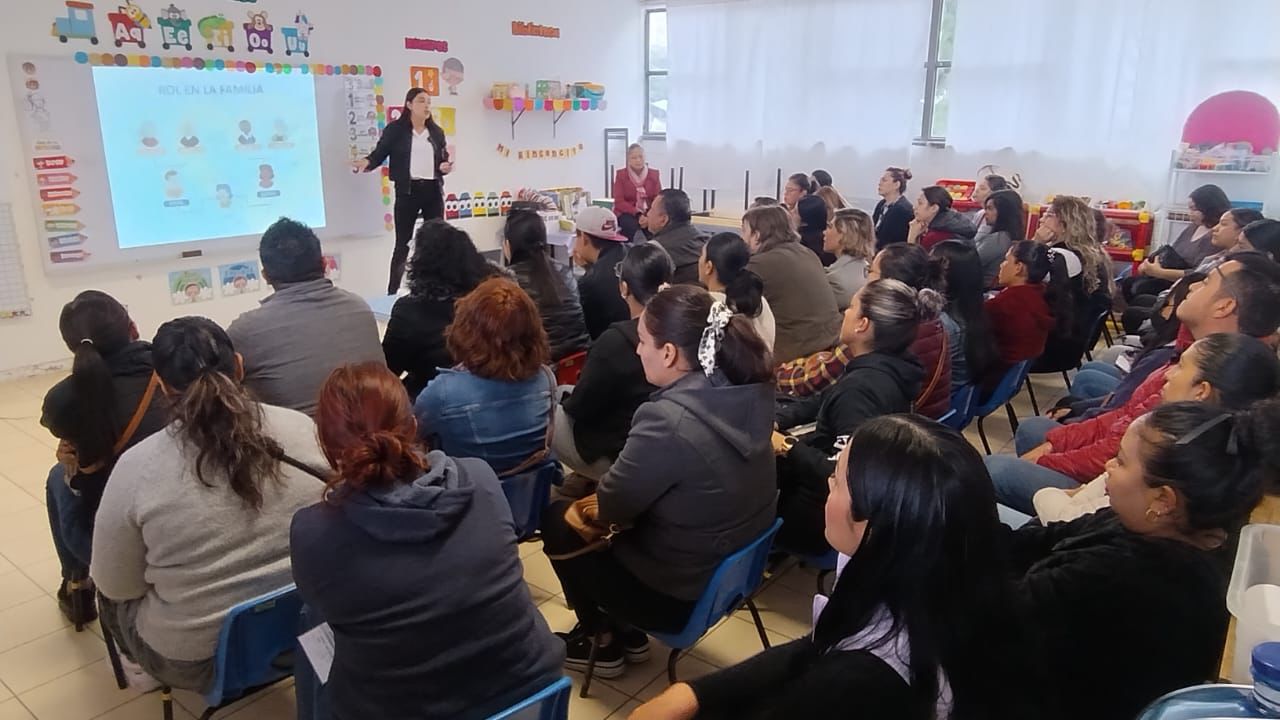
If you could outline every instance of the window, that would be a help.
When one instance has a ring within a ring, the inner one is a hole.
[[[645,22],[646,44],[645,60],[646,112],[644,131],[645,136],[664,136],[667,128],[668,84],[667,23],[667,13],[665,9],[650,9],[645,11]]]
[[[933,0],[933,5],[928,56],[924,65],[925,79],[922,104],[921,131],[917,141],[921,144],[942,144],[945,140],[949,110],[949,84],[955,37],[957,0]]]

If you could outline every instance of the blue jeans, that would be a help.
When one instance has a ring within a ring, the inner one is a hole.
[[[1042,488],[1049,487],[1068,489],[1078,487],[1079,483],[1072,478],[1057,472],[1009,455],[994,455],[985,457],[985,462],[993,483],[997,501],[1011,509],[1034,516],[1035,510],[1032,500],[1035,493]]]
[[[69,488],[64,480],[64,471],[61,465],[54,465],[50,472],[46,484],[46,501],[52,537],[61,566],[63,579],[80,580],[88,577],[92,543],[92,526],[85,524],[81,518],[82,500]]]
[[[1049,431],[1062,426],[1058,421],[1041,416],[1020,419],[1015,436],[1015,453],[1020,456],[1038,447],[1045,442],[1045,437]]]
[[[1072,396],[1081,399],[1088,399],[1099,398],[1109,394],[1118,386],[1123,378],[1123,373],[1113,364],[1091,361],[1083,365],[1072,380],[1070,391]]]

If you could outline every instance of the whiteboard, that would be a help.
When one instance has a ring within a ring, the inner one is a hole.
[[[8,59],[31,197],[36,216],[41,259],[47,274],[64,273],[103,267],[163,261],[256,248],[259,234],[123,249],[119,248],[95,93],[91,64],[69,56],[9,55]],[[315,86],[321,172],[326,225],[315,230],[322,240],[385,237],[384,179],[376,173],[354,175],[351,171],[350,77],[335,75],[311,75]],[[243,81],[245,72],[228,69],[207,71],[233,74]]]

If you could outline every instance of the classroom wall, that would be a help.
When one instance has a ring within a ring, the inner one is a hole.
[[[244,36],[239,27],[249,9],[266,10],[276,28],[273,61],[285,63],[279,29],[302,9],[314,25],[309,63],[382,65],[388,106],[401,100],[409,86],[409,66],[438,66],[448,57],[457,57],[465,64],[465,78],[454,98],[444,88],[434,104],[457,107],[457,167],[447,182],[447,192],[516,190],[521,187],[584,186],[596,196],[604,196],[604,127],[628,127],[634,139],[643,123],[643,19],[639,0],[557,0],[553,4],[503,0],[467,3],[366,0],[357,3],[328,0],[259,0],[252,4],[227,0],[172,0],[193,19],[221,12],[236,24],[236,52],[174,49],[161,50],[155,16],[171,0],[138,0],[153,22],[144,51],[126,45],[120,52],[262,60],[267,56],[244,53]],[[128,306],[143,335],[149,337],[162,322],[178,315],[205,314],[224,326],[245,310],[254,307],[269,291],[176,308],[168,301],[167,272],[174,270],[215,266],[254,255],[243,251],[208,254],[196,260],[155,262],[49,277],[43,272],[28,179],[17,129],[6,53],[0,79],[0,202],[12,202],[33,316],[0,321],[0,376],[26,374],[70,356],[56,330],[60,307],[84,288],[108,291]],[[517,124],[513,141],[509,115],[481,107],[493,82],[533,83],[539,79],[598,82],[606,85],[606,110],[565,114],[553,139],[550,113],[530,112]],[[69,55],[79,50],[104,52],[112,48],[105,12],[115,9],[116,0],[97,1],[98,47],[75,39],[65,46],[48,33],[52,20],[65,9],[62,0],[25,0],[6,4],[5,22],[0,25],[0,47],[14,54]],[[319,231],[327,252],[342,254],[342,286],[366,297],[384,290],[392,236],[330,241]],[[575,158],[523,160],[497,153],[499,143],[511,149],[564,147],[583,144]],[[511,35],[513,19],[561,28],[559,39]],[[496,246],[497,221],[463,221],[482,248]],[[448,41],[448,53],[405,50],[405,36]]]

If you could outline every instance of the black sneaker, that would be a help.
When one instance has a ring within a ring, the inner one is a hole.
[[[85,587],[69,592],[65,582],[59,588],[56,594],[60,609],[66,618],[75,625],[83,626],[96,620],[97,614],[94,589],[90,587]],[[73,593],[75,601],[73,603]]]
[[[566,643],[566,653],[565,668],[585,673],[588,665],[592,644],[591,635],[577,627],[568,633],[555,633]],[[609,679],[620,677],[625,671],[625,666],[623,645],[615,633],[612,643],[597,648],[594,673],[595,677]]]
[[[618,633],[622,643],[626,662],[630,664],[637,664],[646,662],[649,657],[649,638],[647,634],[640,630],[632,628]]]

